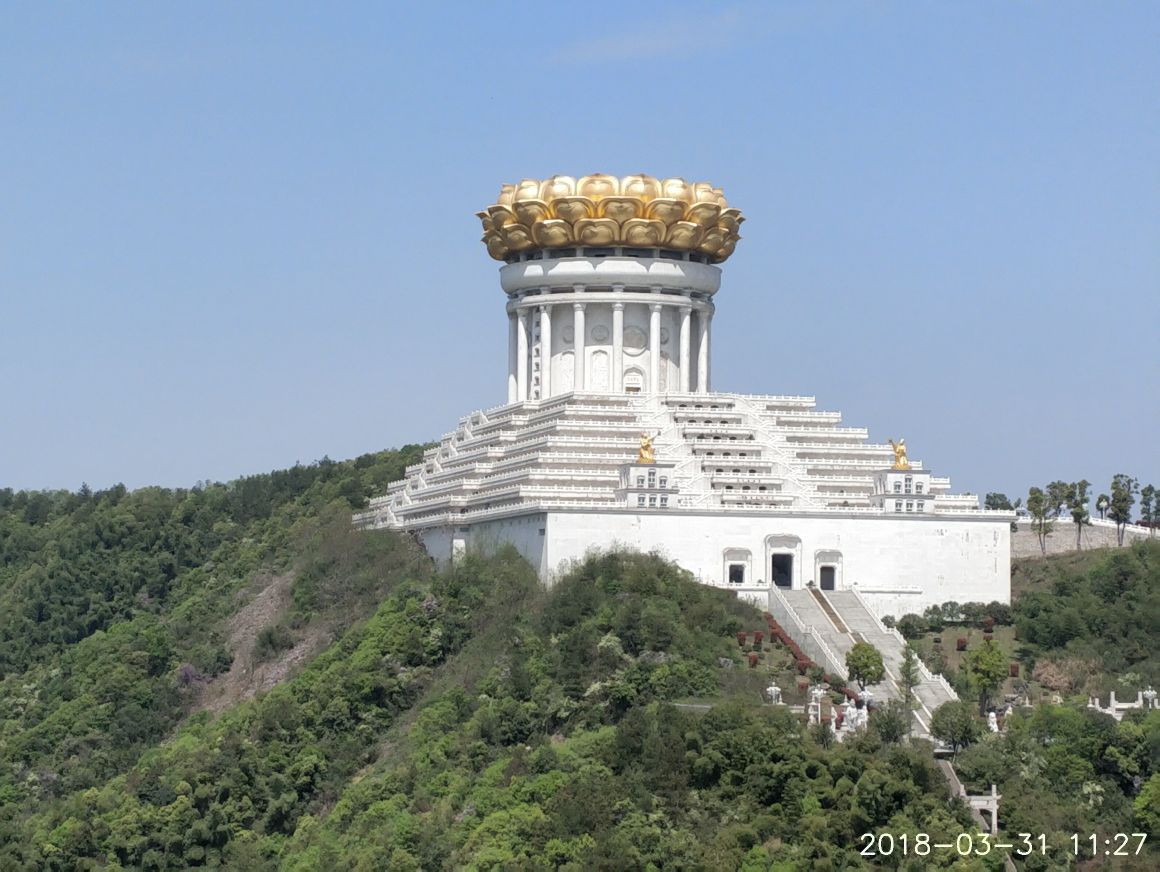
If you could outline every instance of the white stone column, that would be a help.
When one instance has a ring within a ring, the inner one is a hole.
[[[528,390],[529,324],[530,312],[526,309],[519,309],[517,320],[517,401],[522,402],[528,399]]]
[[[546,399],[552,395],[551,385],[552,337],[551,306],[543,304],[540,308],[540,349],[541,371],[540,381],[541,385],[540,400]]]
[[[679,347],[679,383],[681,392],[688,393],[690,389],[690,347],[691,307],[682,307],[681,313]]]
[[[709,393],[710,325],[713,311],[707,307],[698,311],[699,335],[697,385],[697,393]]]
[[[509,310],[509,344],[507,390],[507,403],[515,403],[518,399],[518,323],[519,317],[515,310]]]
[[[573,303],[574,321],[574,384],[573,389],[577,391],[586,391],[586,349],[585,326],[585,303]]]
[[[619,393],[624,391],[623,368],[624,303],[617,301],[612,304],[612,391]]]
[[[650,381],[649,390],[653,393],[660,393],[660,374],[661,366],[660,337],[662,304],[653,302],[650,306],[649,350],[650,354]]]

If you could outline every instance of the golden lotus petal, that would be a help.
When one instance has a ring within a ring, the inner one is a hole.
[[[737,228],[741,226],[741,213],[734,209],[726,209],[717,219],[717,226],[727,233],[737,233]]]
[[[691,186],[682,178],[670,178],[665,180],[661,183],[662,193],[663,197],[682,201],[686,203],[693,203],[693,191]]]
[[[663,245],[668,229],[663,221],[638,218],[633,218],[624,222],[623,229],[623,238],[625,243],[632,246],[649,247],[657,247]]]
[[[577,194],[596,200],[619,194],[619,181],[616,177],[605,174],[594,174],[581,178],[577,184]]]
[[[584,219],[576,222],[574,228],[575,239],[580,244],[590,246],[605,246],[613,244],[619,235],[619,225],[616,221],[606,218],[596,218],[594,219]]]
[[[541,187],[540,199],[550,202],[556,198],[570,196],[575,193],[576,185],[575,179],[569,176],[556,175],[544,181]]]
[[[718,222],[718,226],[732,233],[736,233],[740,224],[744,219],[739,210],[734,208],[721,210]]]
[[[488,207],[487,211],[491,218],[494,229],[499,230],[509,224],[516,223],[517,219],[515,214],[510,208],[497,204]]]
[[[508,249],[499,233],[492,232],[484,235],[482,239],[490,256],[498,260],[504,260],[508,252]]]
[[[720,207],[713,203],[698,203],[690,206],[684,220],[695,223],[707,229],[716,225],[720,212]]]
[[[529,228],[517,223],[513,223],[504,226],[501,232],[504,241],[512,251],[523,251],[534,247],[535,243],[531,237]]]
[[[700,225],[685,221],[678,221],[669,228],[665,242],[666,246],[681,249],[692,249],[700,243],[704,231]]]
[[[618,223],[622,223],[632,218],[640,217],[643,211],[642,203],[634,197],[617,196],[603,198],[597,205],[597,216],[610,218]]]
[[[509,184],[502,185],[500,194],[497,201],[497,205],[509,206],[512,204],[516,186]]]
[[[722,247],[726,240],[726,233],[718,228],[714,227],[706,231],[703,236],[699,245],[697,246],[698,250],[711,255],[716,254]]]
[[[622,195],[637,198],[646,202],[660,196],[660,182],[655,177],[643,174],[625,176],[621,181],[620,190]]]
[[[534,179],[523,179],[516,187],[513,199],[513,203],[517,203],[525,200],[537,200],[540,196],[540,190],[541,184],[540,180]]]
[[[490,215],[486,212],[477,212],[476,215],[481,221],[485,234],[493,230],[494,226]]]
[[[541,200],[517,200],[514,205],[514,211],[521,223],[530,227],[537,221],[549,217],[549,207],[547,203]]]
[[[718,204],[718,194],[709,182],[698,182],[693,184],[693,202],[700,203],[710,203],[716,205]]]
[[[666,227],[683,218],[688,207],[687,203],[681,200],[669,198],[653,199],[647,205],[645,211],[646,217],[662,221]]]
[[[737,237],[726,241],[717,252],[715,258],[718,261],[723,261],[731,255],[735,249],[737,241]]]
[[[539,246],[547,248],[557,247],[573,243],[572,226],[568,221],[556,219],[549,219],[540,221],[532,225],[532,237]]]
[[[566,221],[575,222],[585,218],[596,217],[596,205],[590,198],[577,196],[570,196],[558,198],[551,202],[551,209],[554,216]]]

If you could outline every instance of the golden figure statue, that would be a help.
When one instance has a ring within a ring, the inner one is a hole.
[[[905,439],[901,439],[896,443],[892,439],[888,441],[892,448],[894,453],[894,462],[893,469],[898,470],[908,470],[911,468],[907,457],[907,451]]]
[[[641,433],[640,438],[640,444],[637,461],[636,462],[640,464],[651,464],[656,462],[653,443],[653,438],[646,433]]]

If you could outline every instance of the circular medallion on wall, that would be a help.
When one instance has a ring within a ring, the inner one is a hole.
[[[660,333],[660,342],[662,345],[668,343],[669,339],[669,332],[667,328],[661,326]]]
[[[645,350],[647,343],[647,338],[643,330],[634,326],[624,327],[624,339],[623,344],[625,353],[633,356],[641,354]]]
[[[603,325],[597,325],[592,328],[591,334],[592,338],[595,342],[603,342],[607,340],[609,336],[609,330],[607,326]]]
[[[565,326],[562,330],[562,338],[565,343],[572,343],[574,340],[574,327],[570,326]]]

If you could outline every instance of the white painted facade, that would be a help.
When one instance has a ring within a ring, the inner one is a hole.
[[[899,615],[948,601],[1010,601],[1010,513],[981,511],[976,496],[950,494],[950,482],[911,460],[911,470],[894,470],[891,446],[869,442],[866,429],[842,427],[839,413],[817,410],[813,397],[744,395],[711,391],[710,330],[721,270],[692,254],[650,249],[613,248],[531,252],[512,257],[500,271],[509,317],[507,405],[470,414],[356,519],[360,525],[413,531],[437,560],[451,560],[468,550],[487,551],[509,541],[537,567],[546,583],[589,550],[620,546],[661,552],[702,580],[765,604],[773,587],[857,590],[878,613]],[[654,437],[656,482],[635,461],[641,432]]]
[[[709,354],[714,306],[711,298],[720,287],[720,268],[697,260],[696,253],[620,248],[577,250],[574,257],[545,257],[545,252],[533,250],[501,268],[501,284],[508,297],[509,337],[508,360],[508,401],[539,400],[576,391],[638,393],[708,391],[710,386]]]

